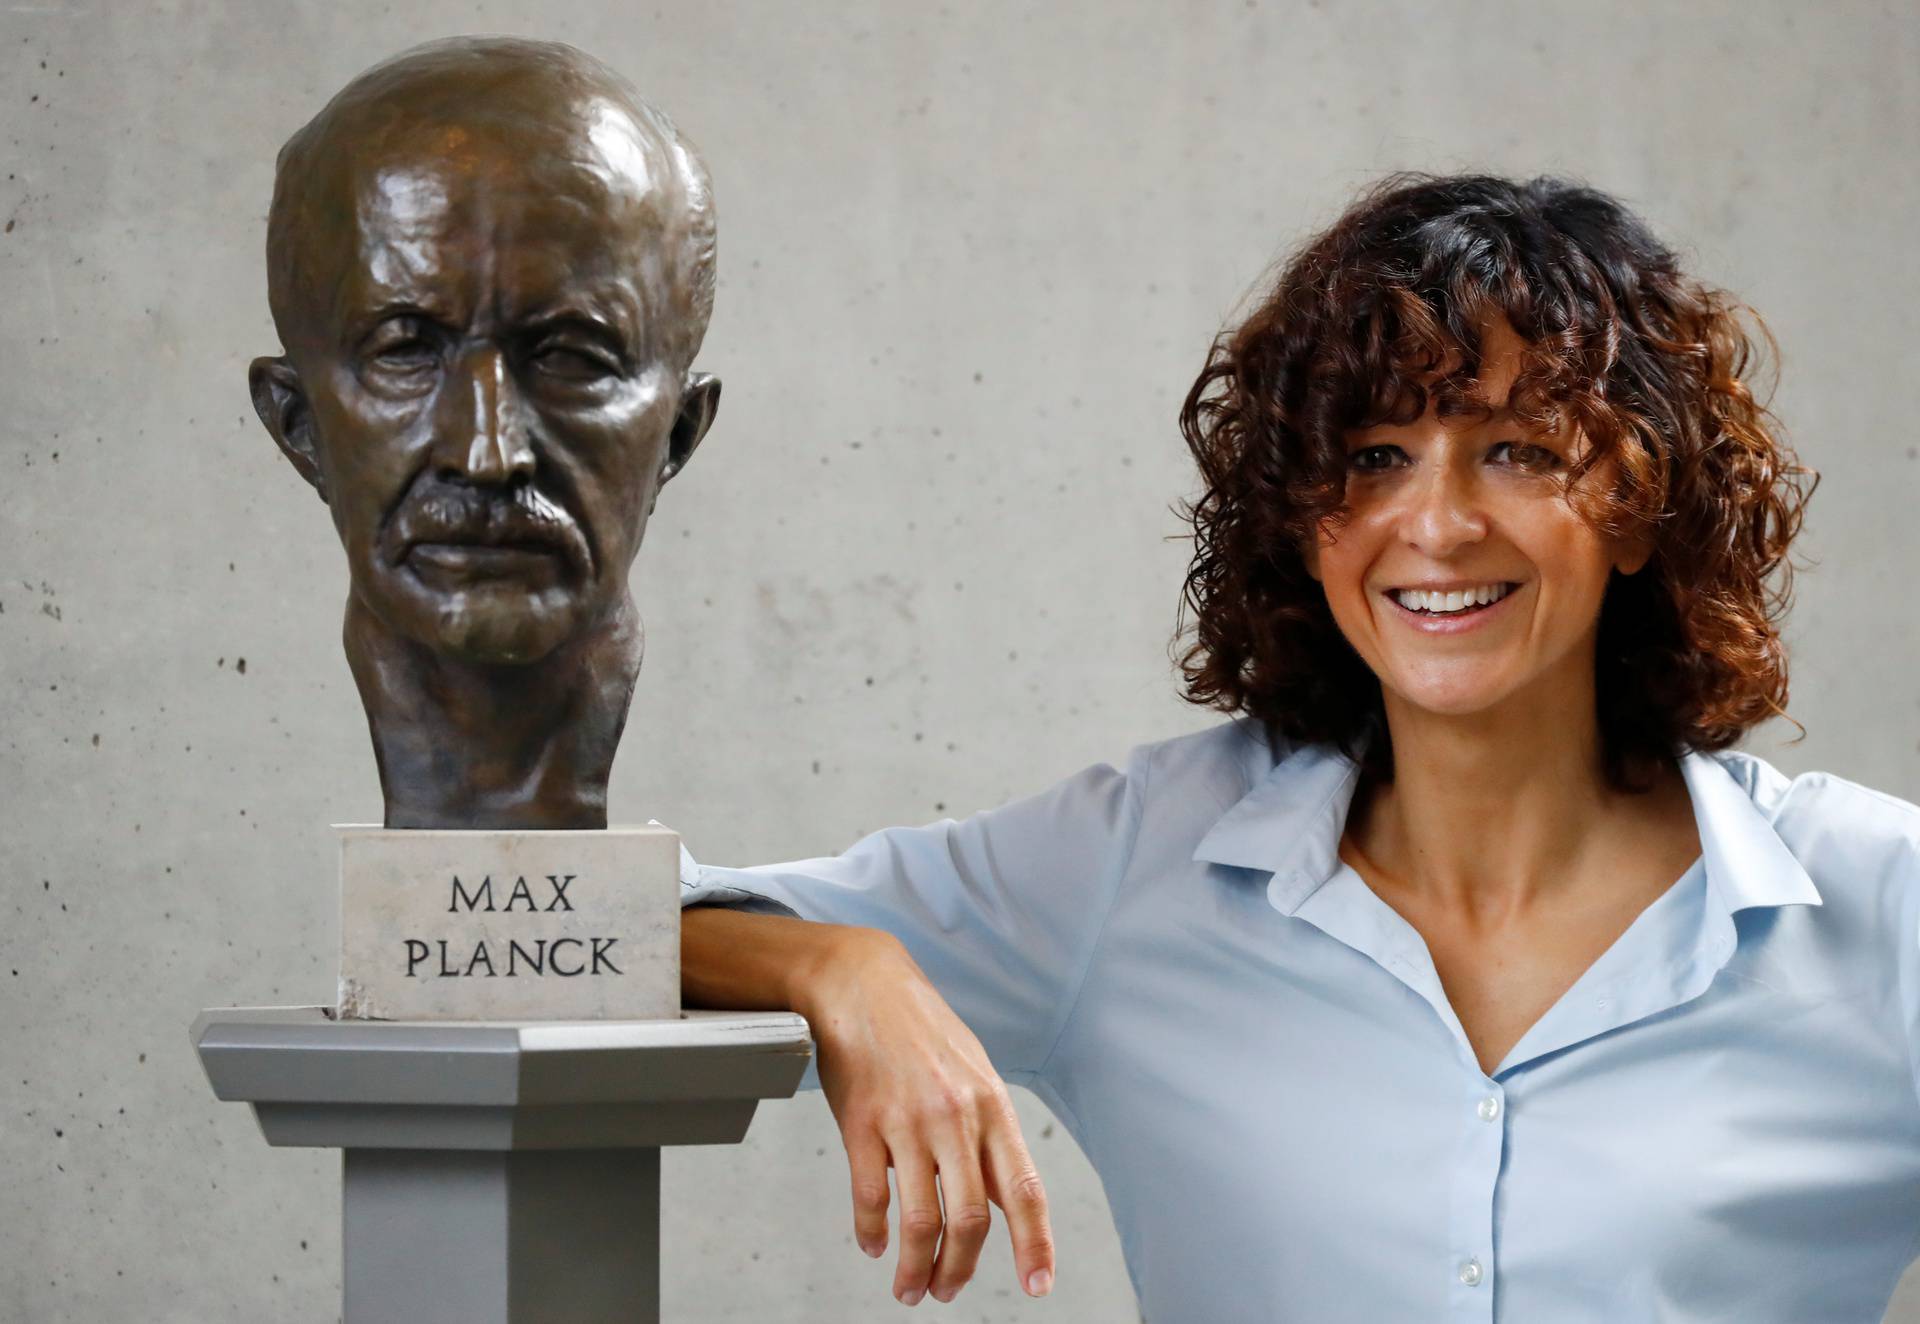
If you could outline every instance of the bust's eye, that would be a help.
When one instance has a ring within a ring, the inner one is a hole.
[[[1487,457],[1496,464],[1533,471],[1544,471],[1556,468],[1561,464],[1560,457],[1547,447],[1528,442],[1502,441],[1492,446]]]
[[[531,356],[531,361],[543,374],[563,380],[577,382],[592,382],[617,373],[619,367],[600,352],[571,345],[553,344],[536,349]]]
[[[1362,448],[1351,453],[1348,458],[1349,467],[1358,472],[1369,473],[1383,472],[1401,464],[1406,458],[1400,447],[1388,445],[1376,445]]]
[[[376,332],[368,347],[369,360],[380,367],[393,371],[417,371],[433,365],[439,359],[439,346],[412,321],[398,320],[388,323]]]
[[[384,365],[410,368],[424,366],[436,357],[434,347],[422,338],[410,337],[382,346],[373,356]]]

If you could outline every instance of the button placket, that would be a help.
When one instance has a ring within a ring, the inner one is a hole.
[[[1452,1299],[1448,1320],[1488,1324],[1492,1320],[1493,1211],[1504,1154],[1508,1100],[1506,1090],[1494,1080],[1477,1072],[1467,1078],[1472,1090],[1456,1104],[1459,1129],[1452,1180],[1450,1235],[1452,1254],[1448,1262]]]

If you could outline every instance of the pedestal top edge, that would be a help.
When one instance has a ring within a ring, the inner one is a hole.
[[[335,1021],[317,1007],[216,1009],[202,1013],[193,1026],[193,1046],[217,1098],[303,1107],[489,1107],[515,1109],[614,1104],[673,1105],[791,1095],[813,1049],[804,1017],[784,1012],[703,1012],[682,1019],[588,1024]]]
[[[810,1050],[811,1035],[806,1019],[795,1012],[689,1009],[676,1018],[616,1021],[399,1021],[336,1019],[320,1006],[211,1008],[202,1011],[191,1026],[191,1041],[198,1048],[212,1038],[232,1043],[239,1039],[264,1048],[278,1043],[312,1048],[327,1044],[365,1048],[429,1046],[438,1051],[581,1052],[640,1049]]]
[[[635,837],[677,836],[676,830],[657,822],[646,824],[630,824],[612,825],[603,829],[500,828],[490,829],[441,828],[390,828],[374,823],[336,823],[329,826],[342,836],[419,840],[436,837],[467,839],[502,837],[545,839]]]

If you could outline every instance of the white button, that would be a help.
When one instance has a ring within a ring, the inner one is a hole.
[[[1484,1121],[1491,1122],[1499,1117],[1501,1109],[1501,1102],[1498,1096],[1488,1096],[1480,1101],[1477,1107],[1478,1116]]]
[[[1470,1258],[1461,1263],[1458,1270],[1458,1277],[1460,1282],[1465,1285],[1471,1287],[1479,1285],[1482,1280],[1483,1272],[1482,1267],[1477,1259]]]

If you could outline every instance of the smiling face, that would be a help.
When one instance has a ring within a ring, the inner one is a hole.
[[[1519,695],[1562,686],[1567,697],[1591,692],[1600,607],[1612,572],[1634,573],[1645,564],[1648,549],[1603,538],[1571,503],[1565,477],[1582,444],[1577,435],[1542,435],[1529,431],[1504,409],[1525,347],[1508,326],[1498,322],[1484,334],[1479,389],[1493,412],[1442,419],[1433,407],[1413,423],[1377,425],[1349,433],[1346,519],[1336,527],[1323,526],[1308,559],[1340,630],[1381,683],[1385,704],[1456,716],[1486,712]],[[1611,471],[1603,464],[1582,483],[1605,483]]]
[[[542,120],[508,117],[448,123],[390,114],[359,130],[351,154],[317,184],[327,204],[306,209],[320,218],[299,239],[303,263],[288,357],[255,364],[255,402],[285,451],[326,500],[348,557],[354,595],[391,631],[474,663],[536,662],[606,617],[626,596],[626,578],[661,483],[683,462],[710,417],[717,384],[684,376],[692,274],[678,251],[686,204],[625,107],[590,97]]]

